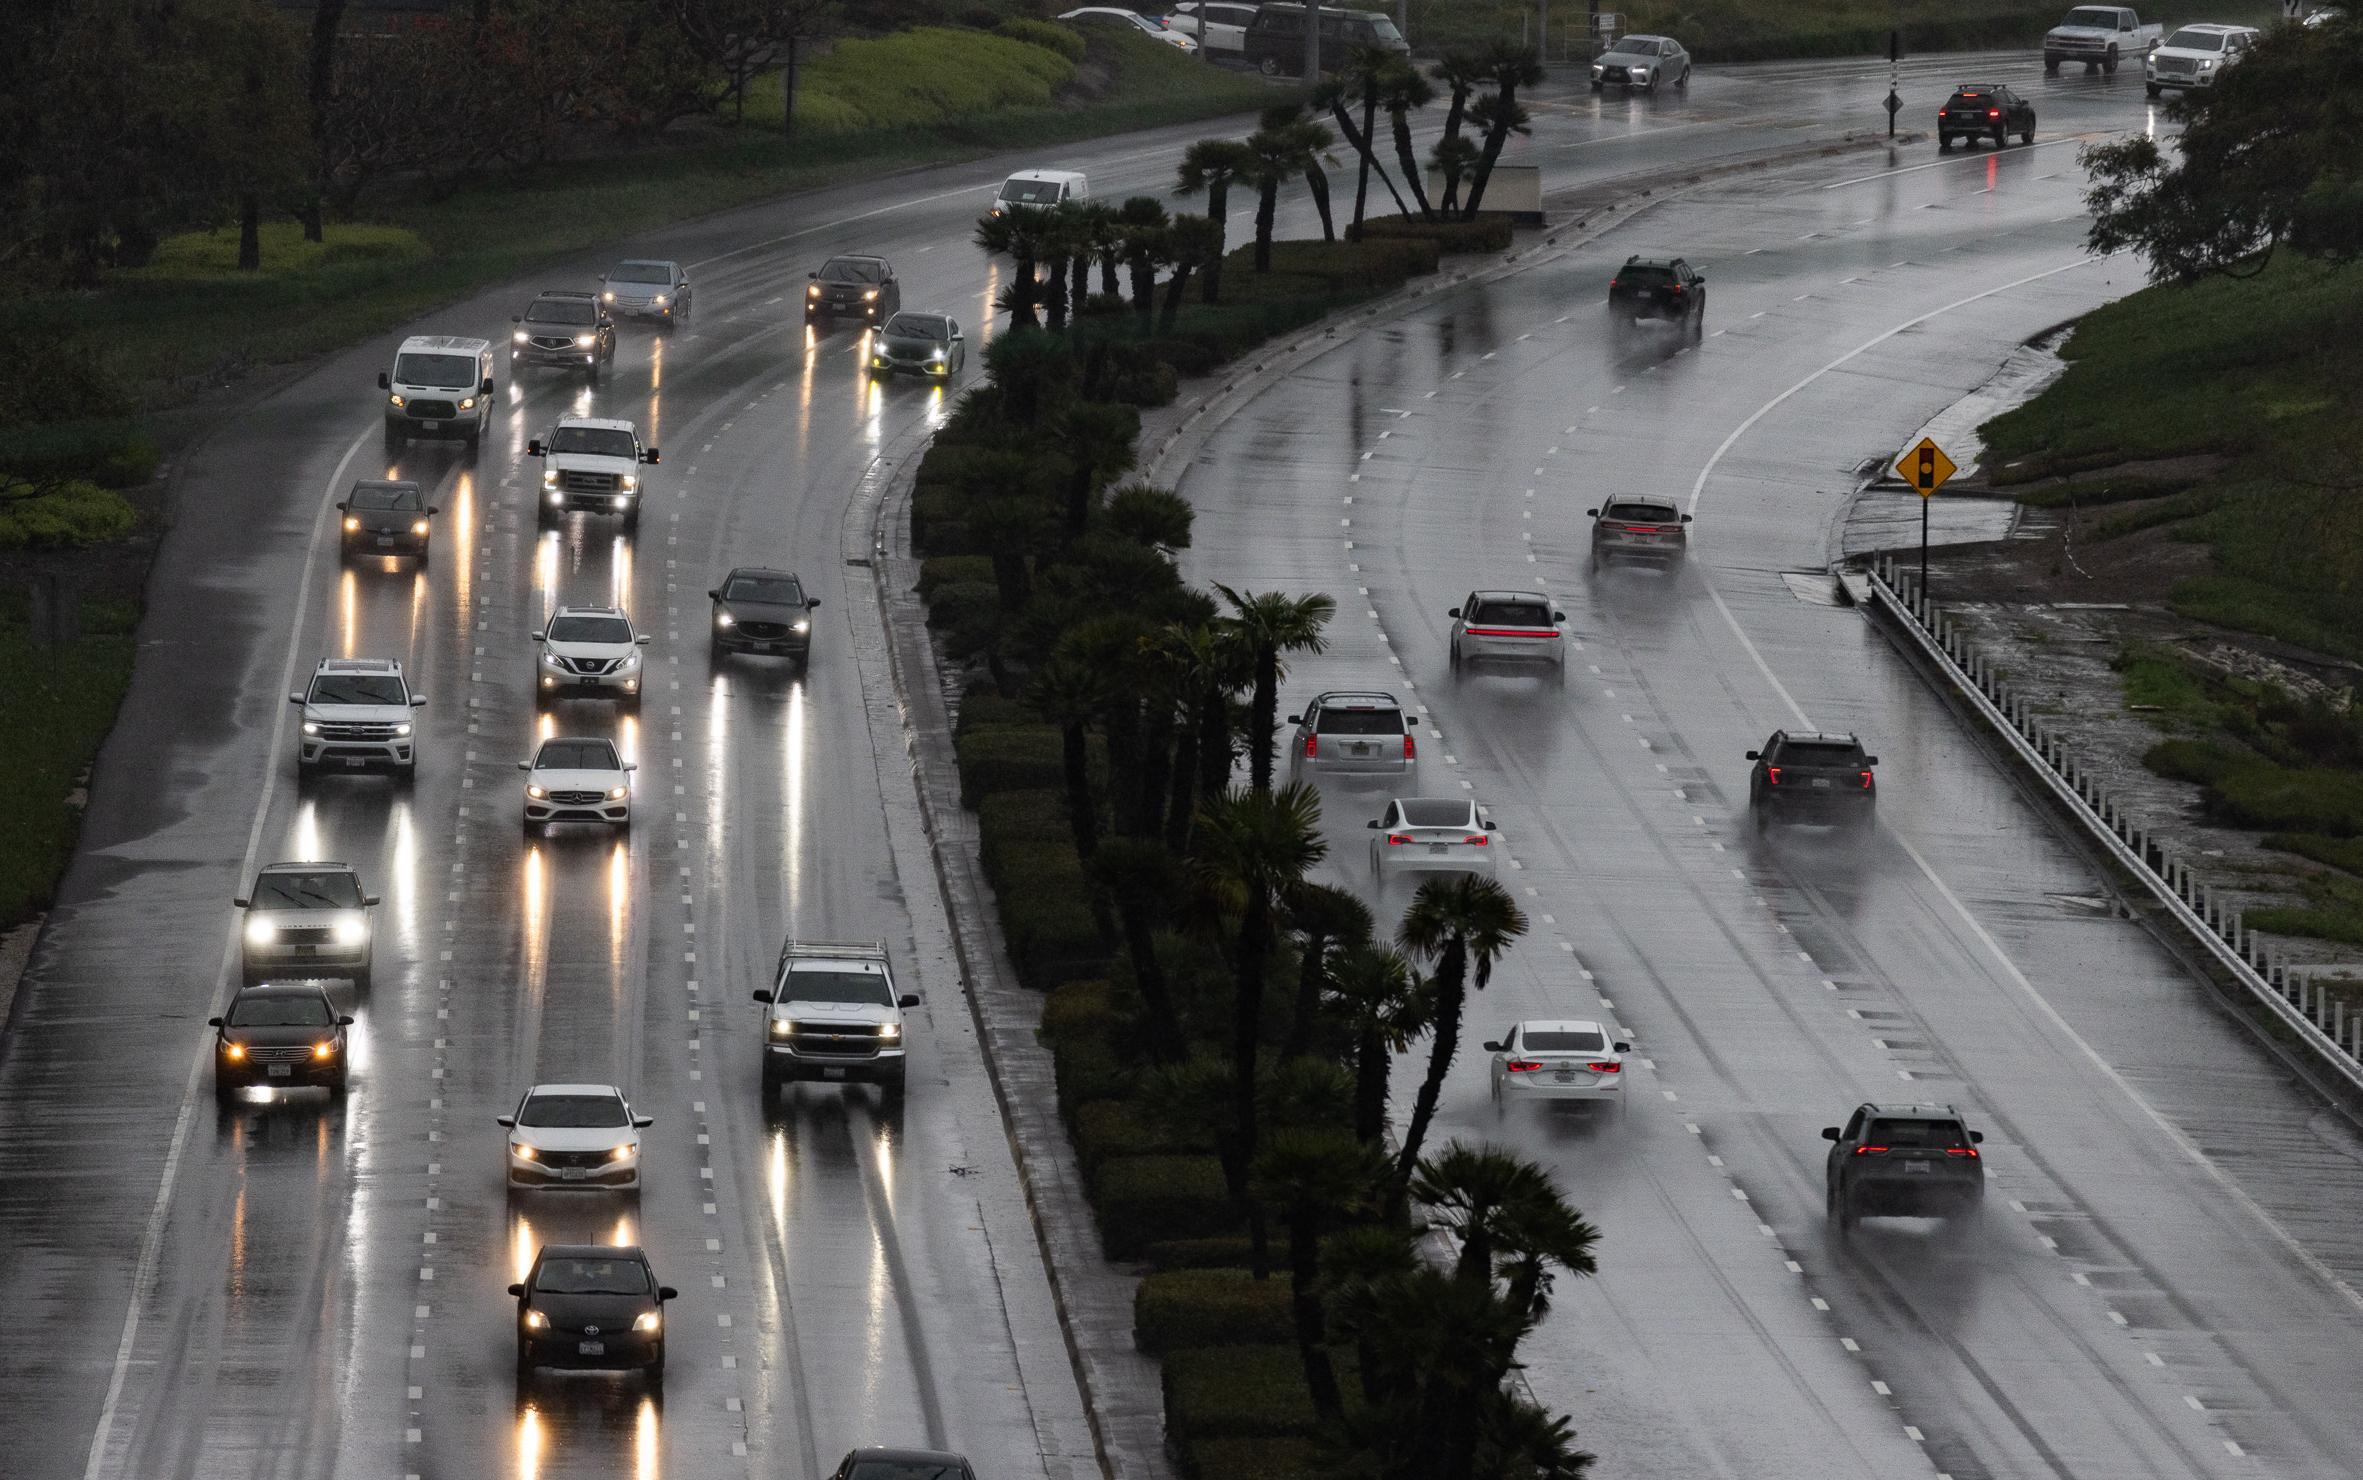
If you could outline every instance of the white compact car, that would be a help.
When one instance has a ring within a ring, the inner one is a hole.
[[[545,698],[581,697],[614,699],[636,709],[641,699],[643,659],[639,649],[651,643],[648,635],[638,634],[621,608],[593,606],[558,606],[544,629],[532,638],[541,648],[537,661],[537,691]]]
[[[1491,878],[1496,873],[1493,823],[1467,798],[1412,798],[1391,800],[1383,816],[1366,824],[1374,833],[1369,845],[1371,871],[1382,887],[1395,878],[1435,873],[1477,873]]]
[[[527,1089],[514,1114],[497,1117],[495,1122],[508,1129],[507,1182],[512,1189],[540,1187],[638,1191],[641,1185],[640,1130],[653,1125],[653,1118],[634,1114],[619,1088],[607,1085],[554,1082]]]
[[[1483,1044],[1491,1056],[1490,1073],[1491,1095],[1497,1114],[1505,1112],[1509,1103],[1523,1101],[1564,1101],[1624,1104],[1623,1056],[1631,1051],[1631,1043],[1611,1040],[1601,1024],[1590,1020],[1530,1020],[1516,1023],[1504,1039]]]
[[[2146,96],[2157,99],[2166,90],[2210,90],[2226,69],[2239,60],[2262,35],[2255,27],[2215,24],[2196,24],[2179,28],[2147,56],[2144,63]]]
[[[622,760],[613,742],[602,738],[554,737],[541,743],[532,760],[520,762],[518,768],[526,773],[522,817],[526,833],[553,823],[575,822],[598,823],[619,831],[629,828],[631,817],[629,774],[637,764]]]
[[[600,301],[616,317],[651,317],[667,330],[688,318],[692,304],[692,288],[680,263],[667,260],[627,260],[610,269],[601,280]]]

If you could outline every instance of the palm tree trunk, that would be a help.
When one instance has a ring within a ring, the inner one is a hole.
[[[1289,1028],[1281,1049],[1283,1061],[1308,1055],[1322,990],[1326,985],[1326,955],[1330,940],[1325,932],[1314,930],[1307,933],[1299,958],[1297,986]]]
[[[1162,306],[1159,332],[1170,332],[1175,324],[1187,284],[1191,275],[1191,266],[1185,262],[1176,265]]]
[[[1099,832],[1097,814],[1089,787],[1087,737],[1084,724],[1078,721],[1062,725],[1062,773],[1073,838],[1079,858],[1087,865],[1096,851]]]
[[[1133,301],[1141,332],[1147,335],[1153,328],[1155,305],[1154,287],[1155,281],[1155,265],[1153,259],[1143,256],[1132,259],[1128,264],[1131,280]]]
[[[1053,258],[1047,264],[1042,283],[1048,329],[1054,333],[1063,330],[1067,321],[1066,262],[1064,258]]]
[[[1187,1057],[1187,1049],[1155,945],[1154,929],[1146,908],[1137,899],[1120,902],[1118,912],[1136,989],[1140,994],[1148,1021],[1151,1056],[1160,1062],[1178,1062]]]
[[[237,266],[239,271],[257,271],[260,265],[259,240],[259,197],[251,191],[241,195],[239,201],[239,227],[240,231]]]
[[[1385,1040],[1382,1035],[1374,1031],[1364,1031],[1356,1044],[1353,1125],[1356,1140],[1367,1146],[1376,1146],[1383,1136],[1391,1063]]]
[[[1277,177],[1264,181],[1259,187],[1255,220],[1254,269],[1259,275],[1270,272],[1271,264],[1272,242],[1276,219],[1276,208],[1279,183]]]
[[[1112,251],[1101,256],[1100,261],[1102,293],[1111,296],[1117,296],[1121,292],[1118,271],[1118,255]]]
[[[1456,937],[1444,948],[1436,976],[1436,1020],[1428,1065],[1419,1088],[1397,1161],[1390,1202],[1393,1211],[1399,1215],[1406,1201],[1409,1182],[1440,1097],[1441,1086],[1456,1053],[1466,998],[1466,944]]]
[[[1039,327],[1040,322],[1035,310],[1039,297],[1035,260],[1030,257],[1017,257],[1015,261],[1018,288],[1022,291],[1022,302],[1013,309],[1012,328],[1030,328]]]
[[[1289,1234],[1292,1314],[1298,1346],[1317,1423],[1325,1427],[1343,1418],[1342,1397],[1327,1341],[1325,1312],[1318,1293],[1320,1223],[1312,1209],[1300,1205],[1291,1216]]]
[[[1227,250],[1227,202],[1229,183],[1227,177],[1210,181],[1208,188],[1208,216],[1215,223],[1217,241],[1215,254],[1202,271],[1202,302],[1211,306],[1219,302],[1222,260]]]
[[[1268,1250],[1260,1207],[1247,1193],[1247,1170],[1254,1164],[1259,1128],[1257,1117],[1257,1083],[1265,981],[1270,945],[1270,899],[1268,886],[1258,883],[1249,887],[1237,943],[1234,1039],[1234,1124],[1229,1191],[1249,1216],[1252,1272],[1259,1281],[1268,1275]]]
[[[1199,745],[1199,728],[1194,708],[1191,715],[1180,727],[1173,753],[1169,783],[1170,796],[1166,801],[1162,823],[1163,836],[1169,850],[1179,857],[1186,852],[1191,818],[1195,808]]]
[[[1198,789],[1201,799],[1217,796],[1228,787],[1235,763],[1228,697],[1219,689],[1215,689],[1204,700],[1200,721]]]
[[[1358,157],[1357,184],[1351,233],[1358,238],[1364,219],[1369,178],[1375,163],[1374,159],[1377,94],[1375,86],[1365,89],[1359,135],[1355,141]]]
[[[1335,242],[1337,238],[1332,217],[1329,182],[1324,167],[1316,159],[1305,172],[1306,185],[1312,197],[1323,229],[1325,242]]]
[[[1271,788],[1276,738],[1277,677],[1278,657],[1276,648],[1259,645],[1256,655],[1256,669],[1250,727],[1252,790],[1267,794]]]
[[[800,37],[792,32],[786,38],[786,57],[783,72],[783,139],[794,139],[794,119],[798,80]]]
[[[1130,802],[1117,824],[1127,836],[1154,839],[1162,833],[1164,800],[1168,790],[1173,760],[1175,722],[1173,705],[1163,697],[1149,707],[1140,744],[1141,756],[1134,783],[1121,792]]]
[[[1078,253],[1071,261],[1071,279],[1070,299],[1074,316],[1079,320],[1089,295],[1090,271],[1093,259],[1088,251]]]
[[[1481,154],[1473,172],[1463,220],[1473,220],[1478,210],[1492,171],[1502,152],[1510,132],[1509,124],[1514,115],[1515,88],[1505,84],[1500,91],[1500,112],[1494,125],[1488,132]]]
[[[1418,205],[1422,218],[1433,219],[1434,211],[1426,195],[1423,176],[1419,169],[1415,147],[1408,120],[1408,110],[1391,110],[1391,128],[1399,163],[1407,185]]]

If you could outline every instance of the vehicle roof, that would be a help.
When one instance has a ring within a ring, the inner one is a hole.
[[[2007,85],[1992,83],[1966,82],[1957,84],[1955,90],[1956,94],[1964,93],[1997,92],[2007,91]]]
[[[1466,807],[1472,810],[1478,810],[1478,804],[1468,796],[1415,796],[1392,798],[1395,805],[1408,806],[1420,803],[1448,804]]]
[[[1015,171],[1006,178],[1010,180],[1063,181],[1080,180],[1086,178],[1083,172],[1059,169],[1034,168]]]
[[[1670,41],[1674,38],[1658,33],[1631,33],[1616,38],[1607,49],[1614,49],[1616,44],[1626,41]]]
[[[836,253],[827,258],[825,264],[831,262],[871,262],[885,266],[890,265],[887,259],[879,255],[866,253]]]
[[[537,299],[548,298],[595,299],[597,295],[590,290],[568,289],[545,289],[536,294]]]
[[[240,986],[233,992],[233,1000],[255,996],[290,997],[298,995],[325,999],[328,995],[325,988],[314,982],[264,982]]]
[[[1808,730],[1784,730],[1777,732],[1779,739],[1811,742],[1845,743],[1857,745],[1861,743],[1858,736],[1851,732],[1824,732]]]
[[[612,1085],[583,1083],[547,1083],[530,1086],[524,1093],[526,1098],[545,1095],[612,1095],[620,1099],[624,1097],[620,1088]]]
[[[728,580],[743,577],[762,577],[794,580],[801,584],[800,579],[793,571],[773,567],[759,566],[743,566],[732,568],[724,578],[726,584]]]
[[[1624,266],[1669,267],[1686,259],[1674,256],[1646,257],[1634,253],[1625,260]]]
[[[1894,1118],[1906,1117],[1966,1119],[1954,1105],[1922,1102],[1866,1102],[1858,1108],[1875,1116]]]
[[[633,421],[626,419],[569,415],[558,418],[555,427],[569,427],[622,430],[638,435],[636,425]]]
[[[1531,600],[1549,604],[1550,599],[1546,594],[1529,591],[1496,590],[1479,590],[1471,594],[1478,600]]]
[[[544,1244],[537,1252],[536,1261],[553,1257],[567,1257],[590,1258],[611,1257],[633,1259],[645,1264],[649,1261],[643,1248],[635,1245],[567,1244]]]
[[[1400,701],[1392,694],[1374,691],[1330,691],[1316,695],[1313,702],[1326,705],[1335,704],[1361,708],[1402,708]]]
[[[258,872],[267,873],[282,871],[305,871],[314,872],[334,870],[354,871],[349,864],[339,861],[324,861],[282,861],[263,865]]]
[[[939,1464],[957,1463],[965,1466],[968,1462],[965,1456],[954,1452],[909,1448],[876,1446],[857,1448],[846,1457],[851,1460],[871,1460],[917,1464]]]
[[[316,665],[315,674],[386,674],[399,675],[402,671],[398,660],[382,658],[324,658]]]
[[[357,479],[351,486],[355,489],[369,488],[380,489],[408,489],[416,491],[421,487],[415,480],[391,479]]]
[[[628,616],[622,608],[610,605],[583,603],[562,603],[553,609],[552,616],[567,615],[610,615],[628,620]]]
[[[1597,1032],[1609,1037],[1608,1030],[1596,1020],[1556,1019],[1531,1019],[1521,1021],[1517,1026],[1522,1030],[1581,1032]]]
[[[678,262],[674,259],[625,258],[617,260],[617,267],[643,265],[661,266],[678,270]]]
[[[420,352],[479,353],[490,349],[490,342],[486,339],[442,335],[432,336],[412,336],[402,341],[398,353]]]

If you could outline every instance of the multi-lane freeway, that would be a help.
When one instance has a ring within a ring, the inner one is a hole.
[[[806,334],[796,309],[805,270],[837,250],[892,257],[906,301],[988,328],[999,269],[968,241],[993,184],[1022,164],[1086,169],[1096,197],[1165,192],[1192,128],[903,175],[698,222],[618,248],[689,265],[696,313],[671,336],[632,327],[603,382],[503,373],[500,418],[478,455],[425,443],[383,453],[373,383],[393,338],[326,361],[225,420],[180,460],[132,695],[97,772],[82,846],[0,1046],[0,1468],[12,1477],[818,1475],[859,1442],[949,1446],[995,1477],[1095,1473],[1091,1440],[927,870],[865,553],[876,498],[947,404],[940,388],[867,383],[856,332]],[[1904,95],[1930,112],[1965,68],[2020,83],[2043,112],[2039,146],[1971,157],[1875,148],[1679,188],[1698,168],[1875,125],[1884,67],[1806,63],[1708,74],[1660,99],[1545,93],[1525,153],[1555,190],[1658,190],[1653,208],[1509,277],[1440,294],[1213,417],[1167,471],[1200,508],[1194,571],[1238,585],[1337,594],[1333,652],[1297,666],[1295,688],[1393,686],[1434,718],[1428,786],[1472,790],[1497,816],[1535,927],[1475,1016],[1607,1015],[1638,1034],[1637,1101],[1621,1123],[1492,1119],[1478,1055],[1447,1085],[1443,1133],[1499,1135],[1547,1159],[1603,1234],[1601,1278],[1569,1287],[1530,1348],[1532,1384],[1620,1474],[2352,1475],[2363,1165],[2352,1139],[2133,927],[2074,904],[2100,887],[1859,616],[1808,601],[1852,475],[2026,335],[2135,285],[2133,265],[2084,258],[2073,136],[2154,126],[2136,79],[2043,78],[2017,56],[1912,65]],[[357,1019],[350,1095],[215,1108],[204,1025],[236,977],[235,893],[277,858],[345,859],[382,895],[374,987],[340,997]],[[754,988],[788,933],[887,940],[919,1008],[907,1107],[813,1086],[762,1107]],[[510,1283],[542,1243],[638,1242],[674,1287],[665,1400],[601,1379],[512,1387]],[[1822,1228],[1818,1127],[1888,1097],[1958,1101],[1987,1131],[1991,1208],[1981,1227],[1937,1235],[1872,1225],[1843,1249]],[[418,784],[295,779],[287,695],[320,656],[397,656],[423,688]],[[535,1081],[614,1082],[648,1115],[640,1197],[506,1195],[499,1116]],[[1740,754],[1778,724],[1859,729],[1885,761],[1880,830],[1858,849],[1744,828]],[[567,411],[631,418],[664,452],[637,535],[579,518],[542,530],[525,443]],[[516,762],[548,727],[613,734],[641,768],[630,837],[519,838]],[[1487,584],[1546,587],[1583,641],[1565,690],[1444,676],[1444,609]],[[559,600],[622,604],[654,638],[638,716],[535,705],[530,635]],[[796,568],[820,600],[811,673],[706,658],[707,586],[748,562]],[[1677,495],[1698,514],[1691,566],[1672,578],[1584,571],[1580,510],[1609,487]],[[1655,248],[1682,252],[1713,278],[1706,338],[1606,334],[1599,299],[1612,262]],[[331,505],[358,476],[423,482],[443,511],[431,567],[339,562]],[[608,259],[575,262],[438,313],[415,331],[498,337],[535,288],[588,286]],[[1362,796],[1331,803],[1339,859],[1358,858]]]

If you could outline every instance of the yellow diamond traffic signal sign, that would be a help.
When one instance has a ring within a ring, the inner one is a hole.
[[[1895,471],[1924,498],[1930,496],[1958,471],[1958,467],[1933,440],[1924,437],[1895,464]]]

